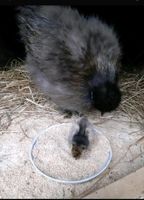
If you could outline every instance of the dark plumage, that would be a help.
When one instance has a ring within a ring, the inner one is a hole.
[[[88,132],[87,129],[89,124],[87,123],[89,123],[86,117],[82,117],[78,122],[78,127],[79,127],[76,133],[73,135],[72,140],[72,153],[73,157],[78,158],[79,158],[83,150],[86,150],[88,148],[89,144]]]
[[[86,110],[95,108],[101,111],[102,113],[111,111],[117,108],[121,99],[121,94],[118,85],[117,77],[118,71],[118,65],[120,57],[120,49],[118,40],[112,27],[110,27],[95,17],[85,17],[79,14],[77,10],[74,10],[69,7],[57,6],[27,6],[19,8],[18,21],[20,30],[20,34],[25,45],[26,51],[26,66],[36,84],[42,89],[44,93],[50,97],[61,109],[66,110],[82,112]]]

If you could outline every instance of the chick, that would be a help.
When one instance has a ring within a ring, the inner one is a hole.
[[[83,118],[79,118],[81,119],[77,122],[79,127],[75,134],[73,135],[72,140],[72,153],[73,157],[77,159],[80,158],[81,155],[83,151],[87,149],[89,145],[89,140],[87,128],[88,126],[88,121],[86,117],[81,117]]]

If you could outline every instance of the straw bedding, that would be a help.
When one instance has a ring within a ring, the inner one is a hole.
[[[52,102],[48,105],[46,104],[47,100],[43,94],[36,87],[33,83],[25,69],[22,65],[22,63],[16,60],[13,60],[12,65],[14,65],[11,70],[5,71],[0,71],[0,115],[1,131],[7,129],[10,124],[12,119],[21,113],[32,112],[35,116],[36,108],[42,108],[44,112],[50,112],[54,113],[58,112],[56,105]],[[141,73],[135,74],[122,72],[120,78],[120,87],[123,95],[121,103],[117,111],[121,111],[128,116],[130,120],[135,120],[141,124],[143,124],[144,120],[144,74],[139,74]]]
[[[144,121],[144,73],[128,73],[124,72],[121,74],[120,81],[120,85],[122,92],[123,95],[121,104],[120,105],[119,109],[127,115],[128,115],[131,120],[135,120],[141,124],[139,125],[143,125]]]

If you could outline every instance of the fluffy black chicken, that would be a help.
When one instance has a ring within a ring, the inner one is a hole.
[[[117,37],[112,27],[110,27],[96,17],[85,17],[80,15],[78,11],[70,7],[58,6],[51,6],[46,5],[42,6],[29,6],[19,7],[18,20],[21,38],[24,43],[26,51],[26,66],[36,84],[41,88],[43,92],[47,95],[63,110],[76,111],[82,113],[86,110],[96,109],[102,112],[109,112],[117,108],[121,99],[121,93],[118,84],[118,76],[120,56],[120,49]]]

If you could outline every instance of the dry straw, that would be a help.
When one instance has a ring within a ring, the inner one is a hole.
[[[44,111],[43,112],[55,113],[57,112],[55,108],[53,103],[48,104],[50,105],[44,106],[47,101],[47,100],[41,92],[39,91],[31,80],[28,73],[27,73],[25,69],[22,65],[22,62],[17,60],[13,60],[11,63],[11,69],[6,71],[0,71],[0,131],[5,130],[7,129],[13,119],[18,116],[22,113],[30,113],[34,115],[38,112]],[[38,110],[38,108],[42,109],[43,110]]]
[[[128,73],[124,72],[121,74],[120,81],[120,85],[123,96],[122,97],[122,101],[120,106],[119,109],[120,110],[127,114],[131,120],[135,120],[141,124],[142,126],[144,123],[144,74],[143,72],[135,73]]]
[[[30,112],[34,115],[38,112],[38,109],[43,109],[43,112],[51,112],[57,114],[54,103],[46,104],[47,100],[43,94],[36,87],[33,83],[29,76],[29,75],[22,65],[22,62],[18,60],[13,60],[11,63],[12,66],[10,70],[6,71],[0,71],[0,130],[5,130],[10,124],[12,119],[14,119],[17,115],[21,113]],[[122,72],[120,79],[120,85],[122,93],[123,93],[121,105],[119,106],[118,111],[122,111],[128,115],[130,120],[135,120],[143,125],[144,119],[144,74],[138,74],[126,73]]]

